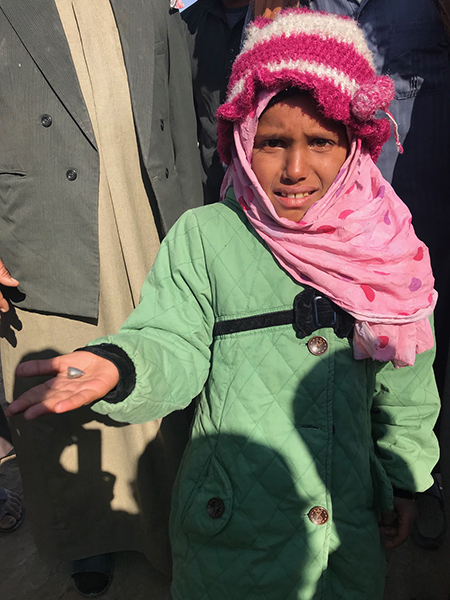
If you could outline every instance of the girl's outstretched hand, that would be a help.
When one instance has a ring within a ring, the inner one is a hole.
[[[30,389],[13,402],[6,410],[6,415],[10,417],[22,413],[27,420],[49,413],[63,413],[83,406],[103,397],[116,386],[119,380],[119,373],[117,367],[110,361],[90,352],[78,351],[73,353],[56,357],[48,360],[35,360],[19,364],[16,370],[16,376],[27,377],[46,375],[56,375],[44,383]],[[70,366],[85,372],[81,377],[74,379],[68,377],[67,370]]]

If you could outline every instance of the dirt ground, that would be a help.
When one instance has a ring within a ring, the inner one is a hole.
[[[67,563],[46,564],[39,558],[26,516],[22,526],[13,533],[0,535],[0,600],[79,600],[83,598],[73,589]],[[116,554],[114,579],[109,589],[102,597],[106,600],[170,600],[170,581],[166,577],[154,570],[142,554],[129,552]],[[0,466],[0,485],[21,493],[21,480],[16,460],[12,459]]]

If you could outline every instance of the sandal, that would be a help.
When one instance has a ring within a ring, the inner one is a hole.
[[[22,523],[24,517],[24,513],[21,499],[19,495],[11,491],[4,488],[0,488],[0,533],[9,533],[17,529]]]
[[[417,512],[417,516],[411,536],[414,542],[419,546],[425,549],[432,550],[436,550],[441,547],[446,538],[447,524],[442,488],[434,477],[434,483],[429,489],[422,493],[418,494],[416,500]]]
[[[92,598],[97,597],[106,592],[112,580],[114,563],[113,554],[103,554],[79,560],[73,561],[72,566],[72,571],[71,575],[76,589],[81,595]]]

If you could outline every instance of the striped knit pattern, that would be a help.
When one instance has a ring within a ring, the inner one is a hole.
[[[297,87],[310,90],[327,118],[343,122],[359,137],[364,141],[375,160],[384,142],[389,138],[390,129],[387,120],[373,118],[378,109],[387,110],[394,93],[393,83],[388,77],[376,77],[373,59],[362,32],[356,23],[350,18],[302,9],[284,10],[273,20],[260,17],[248,27],[245,45],[234,63],[229,83],[227,101],[218,109],[219,151],[224,162],[229,163],[232,138],[232,122],[240,120],[253,111],[258,94],[263,90],[272,91],[289,87]]]

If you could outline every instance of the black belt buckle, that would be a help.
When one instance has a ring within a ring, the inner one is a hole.
[[[313,321],[315,329],[319,329],[323,328],[330,327],[336,330],[338,319],[337,313],[332,307],[332,305],[328,298],[324,298],[323,296],[319,295],[314,295],[311,303],[312,309],[312,313]],[[319,317],[319,312],[318,301],[323,299],[328,305],[328,310],[325,311],[327,318],[331,316],[331,320],[328,318],[326,323],[322,323]]]

